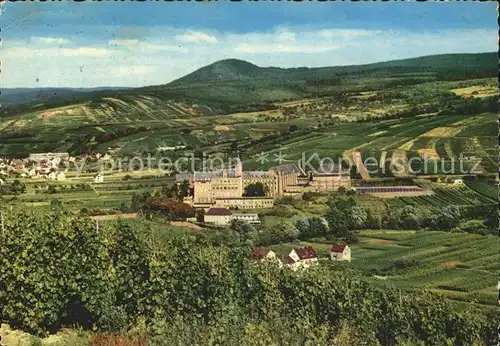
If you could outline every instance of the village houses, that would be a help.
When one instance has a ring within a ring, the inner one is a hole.
[[[50,172],[47,177],[49,180],[62,181],[66,181],[66,177],[64,172],[60,171],[61,172],[57,172],[53,171],[54,172]]]

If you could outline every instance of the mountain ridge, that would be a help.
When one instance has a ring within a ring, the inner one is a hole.
[[[416,69],[420,68],[432,70],[438,70],[457,69],[456,62],[460,62],[464,70],[481,70],[483,63],[489,60],[495,62],[486,68],[497,68],[495,59],[489,59],[498,54],[494,52],[484,52],[482,53],[455,53],[432,55],[401,59],[383,61],[365,64],[351,65],[344,65],[317,67],[300,67],[284,68],[272,66],[266,67],[262,67],[247,61],[234,58],[219,60],[198,69],[182,77],[163,85],[157,86],[178,86],[192,83],[224,81],[233,81],[266,78],[291,79],[294,78],[307,78],[306,74],[313,74],[312,78],[320,76],[328,77],[328,74],[342,74],[355,72],[355,70],[363,70],[391,68],[411,68]]]
[[[268,108],[271,103],[310,97],[318,97],[351,91],[359,91],[418,84],[436,81],[459,80],[498,77],[498,58],[497,53],[446,54],[427,56],[361,65],[333,66],[329,67],[296,67],[292,68],[260,67],[247,61],[236,59],[228,59],[220,60],[196,70],[172,82],[165,84],[123,89],[92,88],[88,90],[80,89],[63,89],[55,95],[55,89],[45,89],[41,94],[35,89],[9,95],[3,92],[0,98],[2,105],[2,117],[79,103],[89,103],[93,106],[110,102],[106,98],[116,98],[136,108],[137,104],[152,103],[148,107],[149,111],[164,112],[169,102],[182,103],[194,109],[193,114],[225,114],[243,111],[251,111]],[[126,113],[127,107],[117,104],[109,108]]]

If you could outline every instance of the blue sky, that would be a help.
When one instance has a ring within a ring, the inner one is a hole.
[[[0,81],[3,87],[30,87],[53,86],[83,87],[102,86],[134,86],[163,84],[217,60],[228,58],[244,59],[260,66],[300,67],[357,64],[442,53],[497,51],[497,38],[496,3],[449,2],[445,3],[316,2],[202,2],[86,2],[2,3],[3,12],[0,18],[2,30],[2,72]]]

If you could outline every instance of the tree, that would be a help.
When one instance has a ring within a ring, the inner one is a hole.
[[[119,207],[119,210],[124,213],[129,211],[129,206],[124,202],[122,202]]]
[[[410,205],[407,205],[402,208],[399,212],[399,220],[400,220],[399,224],[401,228],[406,229],[418,229],[420,226],[421,221],[414,207]]]
[[[252,235],[255,231],[255,228],[250,224],[244,221],[240,220],[232,220],[230,227],[230,229],[235,231],[240,237],[240,242],[243,243],[250,244],[251,246],[252,240]]]
[[[313,201],[314,199],[314,194],[311,192],[305,192],[304,194],[303,192],[302,199],[305,201]]]
[[[204,211],[204,209],[198,209],[196,212],[196,221],[199,222],[204,222],[205,209]]]
[[[183,201],[186,196],[187,198],[190,194],[190,188],[188,180],[185,180],[180,184],[177,197],[179,201]]]
[[[261,245],[270,245],[291,242],[296,240],[299,236],[300,232],[292,223],[285,222],[280,225],[272,228],[261,231],[259,236]]]
[[[367,215],[366,210],[362,207],[358,205],[356,205],[351,207],[348,211],[349,213],[350,211],[350,217],[348,218],[349,222],[349,227],[352,228],[362,228],[364,225],[367,219]]]
[[[236,140],[231,141],[230,152],[233,156],[234,155],[238,153],[238,144]]]
[[[299,232],[299,238],[305,240],[314,237],[322,237],[326,236],[329,231],[328,224],[325,219],[318,217],[313,217],[306,219],[302,219],[296,222],[295,225]]]
[[[185,219],[189,217],[195,217],[196,213],[195,209],[188,204],[180,202],[176,200],[162,197],[154,197],[144,206],[144,210],[151,212],[157,212],[171,219]]]
[[[358,203],[352,196],[338,195],[334,195],[329,201],[330,208],[325,217],[330,229],[335,236],[344,238],[349,242],[356,242],[357,238],[357,229],[362,228],[367,220],[367,214],[364,208],[358,205]]]
[[[133,193],[131,201],[131,209],[134,211],[138,212],[144,210],[149,203],[152,197],[150,193],[149,192],[145,192],[143,193]]]
[[[455,205],[448,205],[440,210],[438,214],[434,217],[431,223],[433,226],[441,230],[450,231],[460,223],[461,217],[461,212],[459,207]]]
[[[263,197],[267,195],[268,191],[268,187],[262,183],[261,182],[257,182],[257,183],[250,184],[244,187],[244,196],[247,197]]]
[[[368,208],[367,213],[366,227],[370,229],[382,229],[383,220],[381,215],[374,212],[370,209],[369,210]]]

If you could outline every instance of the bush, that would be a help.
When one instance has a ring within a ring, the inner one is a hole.
[[[483,235],[486,235],[491,233],[490,231],[483,221],[479,220],[469,220],[459,224],[456,228],[457,231]],[[491,234],[496,234],[497,230],[494,231],[496,232]]]

